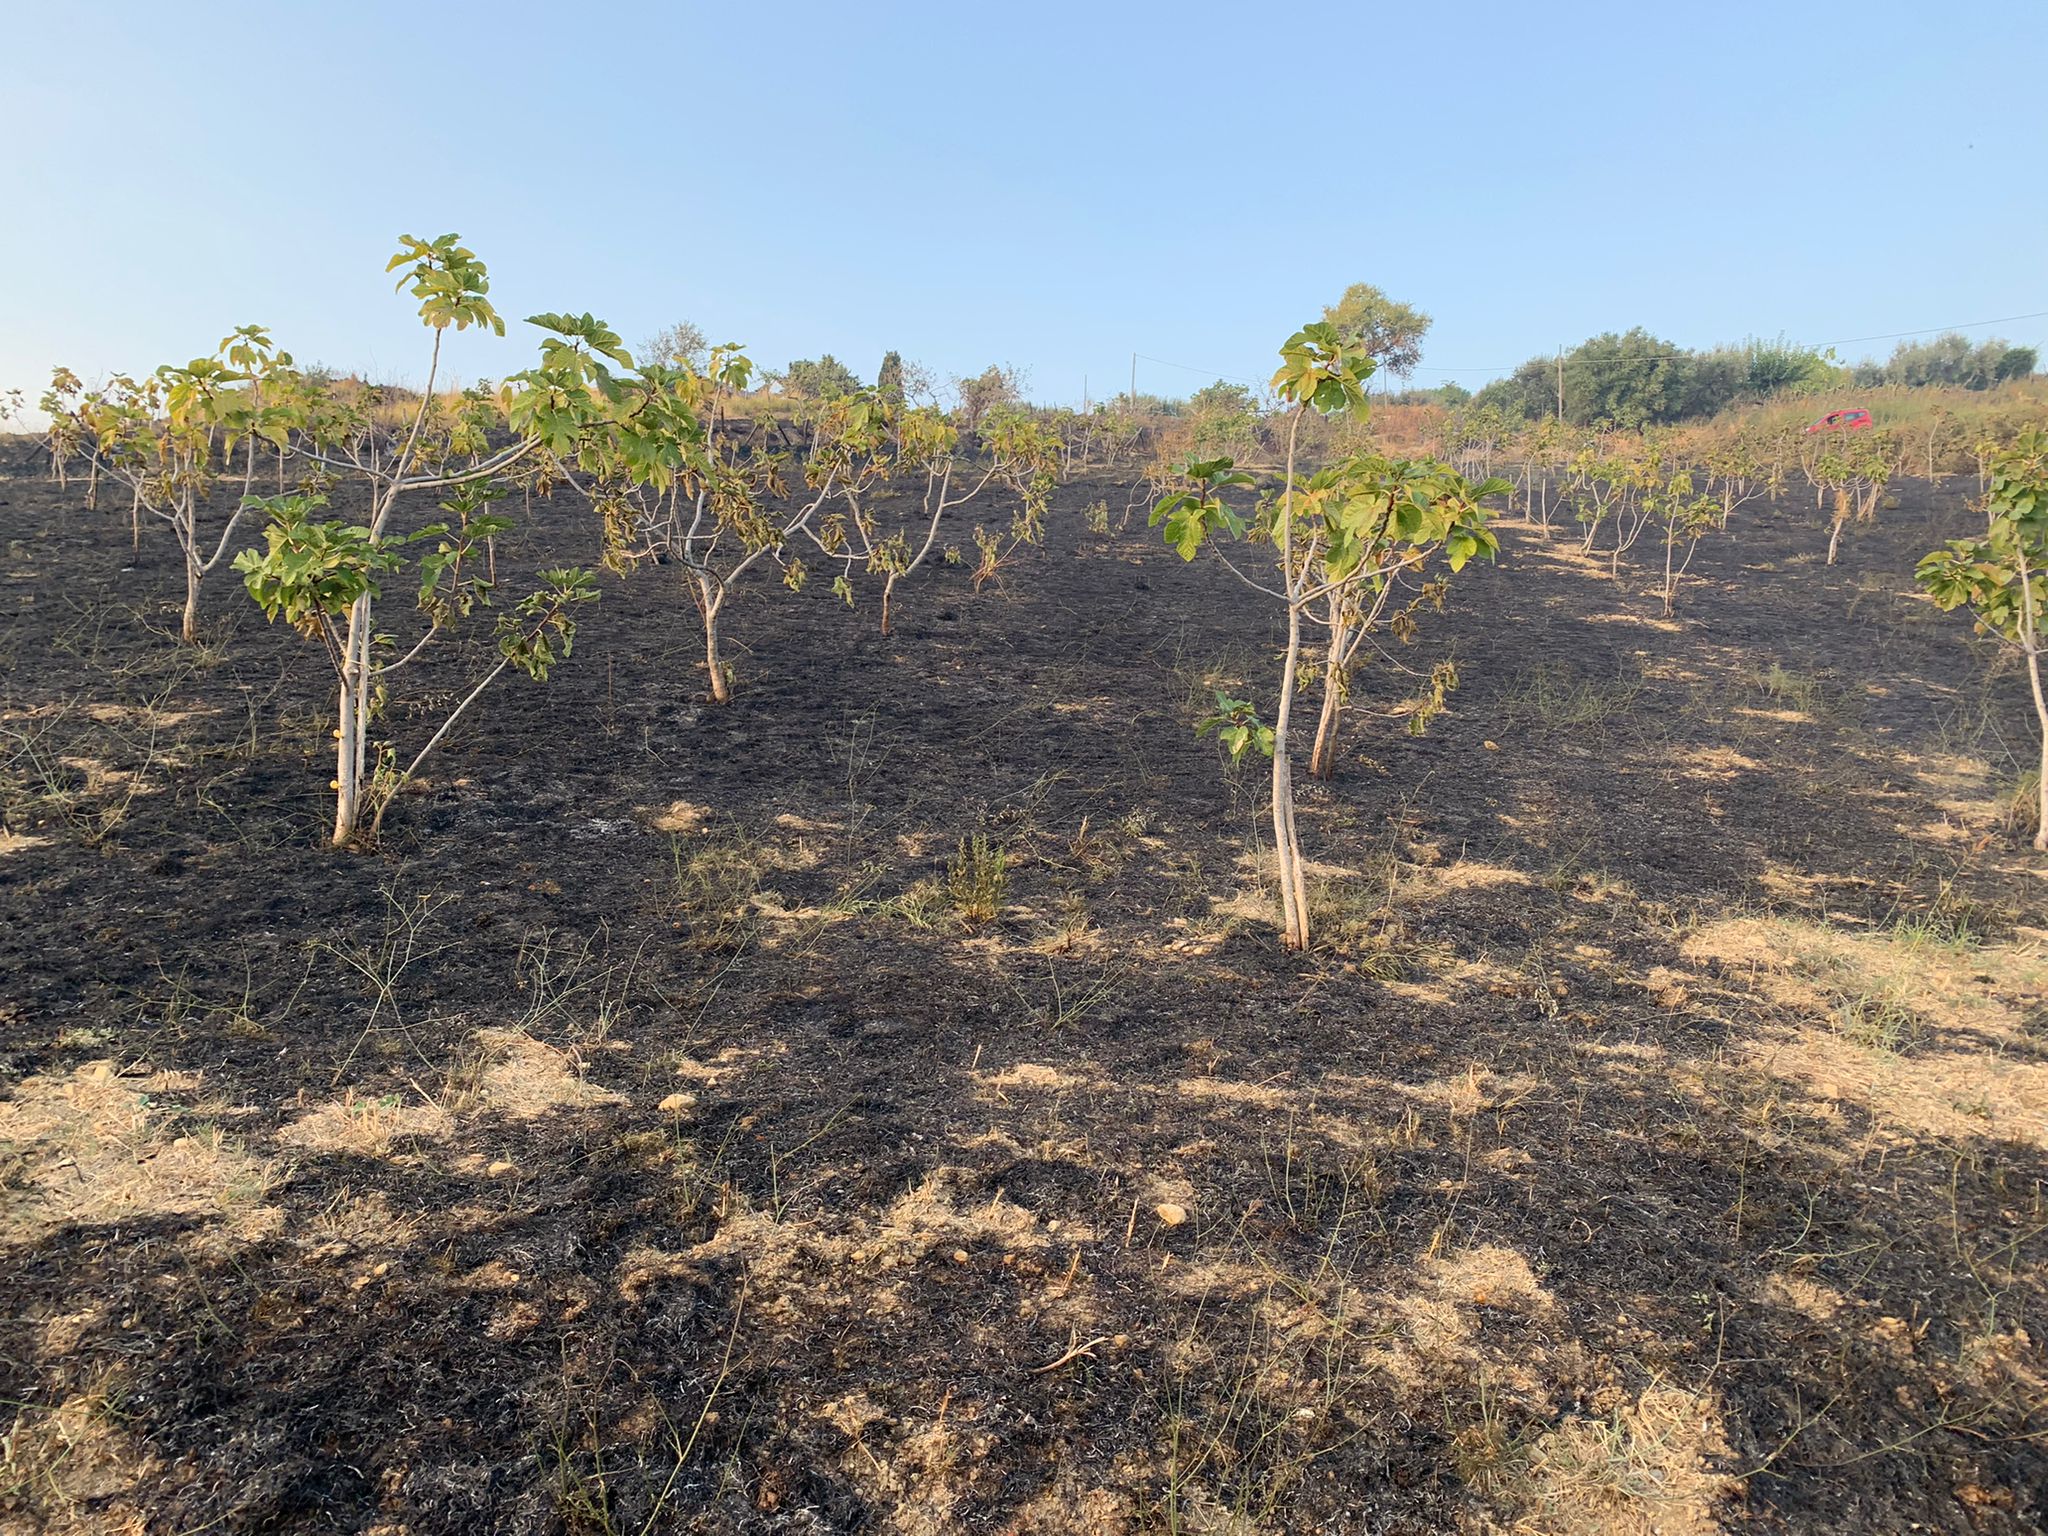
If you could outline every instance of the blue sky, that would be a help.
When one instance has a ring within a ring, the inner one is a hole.
[[[381,270],[398,234],[458,231],[490,264],[509,339],[463,339],[452,360],[465,378],[524,367],[534,344],[516,318],[539,309],[594,310],[634,342],[668,318],[689,317],[770,365],[831,351],[870,378],[887,347],[949,375],[1003,360],[1026,368],[1035,398],[1068,402],[1124,387],[1133,350],[1199,371],[1140,363],[1141,389],[1183,393],[1217,373],[1265,378],[1277,342],[1353,280],[1370,280],[1437,317],[1417,382],[1478,382],[1534,353],[1640,323],[1686,346],[1780,333],[1815,343],[2048,310],[2048,202],[2041,195],[2048,15],[2038,0],[1821,4],[1023,4],[303,4],[53,4],[14,16],[0,118],[0,384],[40,389],[51,365],[136,370],[206,352],[235,323],[265,322],[300,360],[416,378],[423,334]],[[2017,341],[2048,339],[2048,319],[1991,327]]]

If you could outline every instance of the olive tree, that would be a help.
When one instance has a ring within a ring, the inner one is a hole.
[[[1023,397],[1023,376],[1013,366],[992,364],[977,376],[955,378],[954,388],[958,404],[957,415],[961,427],[970,433],[978,430],[985,419],[1001,407],[1018,403]]]
[[[646,362],[672,366],[687,366],[701,372],[707,367],[711,349],[708,337],[701,327],[688,320],[680,320],[658,330],[642,344],[639,355]]]
[[[858,394],[863,386],[852,370],[828,352],[818,359],[801,359],[790,362],[781,376],[784,391],[794,398],[810,401],[832,401]]]
[[[1373,284],[1355,283],[1348,287],[1335,305],[1325,307],[1324,321],[1334,326],[1343,342],[1372,360],[1376,368],[1405,379],[1419,363],[1422,343],[1433,323],[1430,315],[1393,299]]]

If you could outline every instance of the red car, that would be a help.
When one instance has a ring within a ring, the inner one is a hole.
[[[1833,411],[1804,429],[1806,436],[1828,430],[1851,431],[1870,428],[1874,423],[1868,409],[1855,408]]]

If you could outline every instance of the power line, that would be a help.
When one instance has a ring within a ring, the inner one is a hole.
[[[1198,375],[1202,375],[1250,385],[1254,387],[1262,387],[1261,381],[1228,374],[1220,371],[1180,364],[1141,353],[1134,355],[1140,360]]]
[[[1911,336],[1967,330],[1992,325],[2013,323],[2048,316],[2048,310],[2032,313],[1945,326],[1930,327],[1920,330],[1840,339],[1816,344],[1821,346],[1844,345],[1867,341],[1898,339]]]

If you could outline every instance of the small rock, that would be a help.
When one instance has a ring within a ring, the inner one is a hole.
[[[963,1265],[969,1262],[969,1255],[965,1249],[955,1249],[951,1256],[954,1263]]]
[[[1168,1227],[1176,1227],[1184,1223],[1189,1216],[1185,1206],[1172,1202],[1161,1202],[1155,1208],[1155,1213],[1160,1221]]]
[[[668,1095],[659,1103],[659,1108],[663,1113],[680,1115],[694,1108],[698,1097],[692,1092],[677,1091]]]
[[[516,1165],[512,1162],[503,1159],[491,1162],[487,1170],[488,1177],[496,1179],[510,1176],[516,1172]]]

